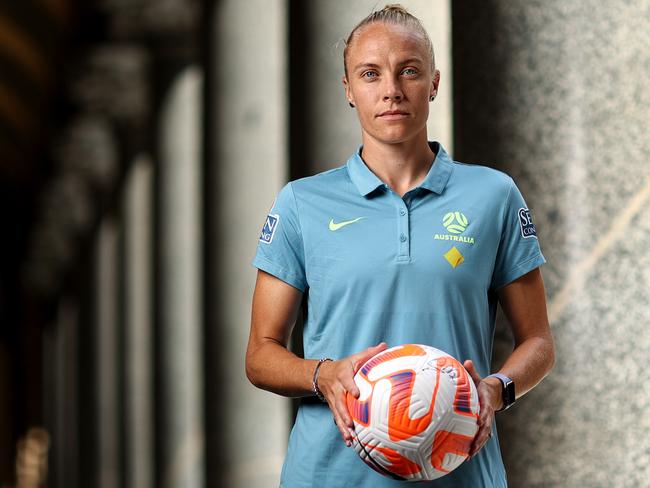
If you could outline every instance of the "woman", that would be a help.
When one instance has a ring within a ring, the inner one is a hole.
[[[259,269],[253,300],[251,329],[246,360],[248,378],[256,386],[285,396],[304,397],[291,435],[280,486],[367,487],[393,486],[399,482],[378,475],[364,465],[350,448],[353,424],[344,402],[345,392],[360,395],[352,376],[363,362],[386,347],[406,343],[430,344],[461,359],[477,385],[481,410],[478,432],[467,452],[471,458],[452,473],[428,484],[437,487],[506,487],[505,473],[493,424],[495,412],[505,408],[536,385],[554,364],[554,346],[547,319],[544,287],[538,267],[544,263],[530,215],[518,189],[506,174],[484,167],[453,162],[440,144],[427,140],[426,121],[439,84],[431,43],[420,21],[395,4],[370,15],[355,27],[345,42],[343,84],[349,105],[355,108],[361,125],[362,147],[341,167],[288,183],[279,193],[263,228],[253,265]],[[495,377],[489,374],[497,301],[501,303],[515,337],[515,348]],[[286,349],[303,293],[308,293],[308,313],[303,332],[305,360]]]

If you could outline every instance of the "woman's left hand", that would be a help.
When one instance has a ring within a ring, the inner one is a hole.
[[[476,455],[490,438],[492,434],[492,426],[494,419],[495,412],[502,407],[502,399],[501,395],[502,387],[500,382],[497,378],[489,377],[484,379],[477,372],[471,360],[467,360],[462,363],[472,378],[477,388],[480,407],[480,413],[478,421],[479,428],[470,447],[469,456],[471,458]]]

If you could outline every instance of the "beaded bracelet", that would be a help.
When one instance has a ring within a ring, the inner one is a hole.
[[[321,365],[326,361],[334,361],[330,358],[321,358],[318,363],[315,369],[313,376],[312,383],[312,387],[313,391],[320,401],[325,403],[326,399],[319,388],[317,384],[318,376]]]

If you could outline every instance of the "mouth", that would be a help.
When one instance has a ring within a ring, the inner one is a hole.
[[[389,110],[391,111],[386,111],[379,114],[378,117],[391,120],[394,119],[399,119],[407,117],[409,115],[408,112],[403,111],[399,110]]]

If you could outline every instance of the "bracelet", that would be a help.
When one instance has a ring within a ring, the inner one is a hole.
[[[320,368],[325,361],[334,361],[330,358],[321,358],[318,363],[316,367],[313,375],[312,384],[312,388],[314,393],[322,403],[327,401],[319,388],[317,384],[318,376]]]

